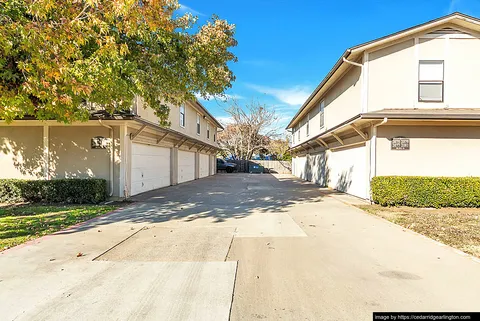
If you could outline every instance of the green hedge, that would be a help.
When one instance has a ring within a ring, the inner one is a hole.
[[[373,202],[385,206],[399,206],[401,205],[415,207],[432,207],[436,208],[445,207],[480,207],[480,177],[424,177],[402,176],[381,176],[373,178],[371,185]]]
[[[108,196],[107,191],[107,182],[103,179],[65,179],[41,180],[0,179],[0,203],[27,202],[62,203],[73,203],[77,204],[88,203],[92,203],[96,204],[106,200]]]

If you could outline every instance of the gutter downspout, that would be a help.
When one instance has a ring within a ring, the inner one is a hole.
[[[110,179],[110,192],[109,196],[111,197],[113,196],[114,182],[113,183],[114,175],[114,146],[113,129],[112,127],[103,123],[101,119],[99,119],[99,124],[104,127],[109,129],[110,139],[110,175],[109,173]]]
[[[344,57],[343,56],[343,61],[346,63],[362,68],[363,68],[363,64],[357,63],[349,60]]]
[[[368,195],[370,195],[370,199],[371,199],[370,188],[370,183],[372,179],[376,176],[376,162],[377,140],[377,127],[378,127],[387,123],[389,118],[385,117],[382,122],[379,123],[372,126],[372,134],[370,148],[370,171],[369,188]]]

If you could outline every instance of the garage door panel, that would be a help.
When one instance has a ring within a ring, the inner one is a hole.
[[[183,151],[178,151],[178,183],[181,183],[190,181],[195,179],[195,153],[191,152]]]
[[[329,169],[329,174],[330,182],[329,186],[338,190],[363,198],[368,198],[367,185],[368,178],[367,171],[367,155],[365,145],[357,147],[331,152],[328,159]]]
[[[132,146],[132,157],[131,180],[131,195],[135,195],[141,193],[151,190],[160,188],[170,186],[170,149],[162,147],[133,143]]]
[[[205,154],[200,154],[199,157],[199,176],[200,178],[207,177],[209,174],[209,170],[210,166],[209,161],[209,155]]]

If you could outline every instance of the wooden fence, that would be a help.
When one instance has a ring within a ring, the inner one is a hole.
[[[250,164],[256,164],[264,167],[264,173],[291,174],[292,170],[291,162],[287,161],[269,160],[229,160],[229,162],[237,164],[237,172],[248,173]]]

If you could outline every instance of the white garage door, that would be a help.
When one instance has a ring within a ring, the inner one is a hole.
[[[328,156],[329,174],[328,176],[330,181],[329,186],[338,190],[363,198],[368,198],[367,184],[368,180],[367,165],[367,151],[365,146],[351,148],[330,152]]]
[[[178,151],[178,183],[181,183],[193,180],[195,179],[195,153],[191,152],[183,151]]]
[[[132,143],[132,162],[131,195],[134,195],[151,190],[157,189],[163,187],[170,186],[170,149],[166,148],[136,143]]]
[[[216,162],[216,157],[215,155],[211,155],[210,158],[210,175],[215,175],[216,171],[216,166],[215,168]]]
[[[297,157],[299,156],[292,158],[292,173],[293,175],[303,179],[307,180],[306,171],[305,164],[306,166],[306,156]]]
[[[201,178],[205,177],[209,175],[209,155],[205,154],[199,154],[199,177]]]

